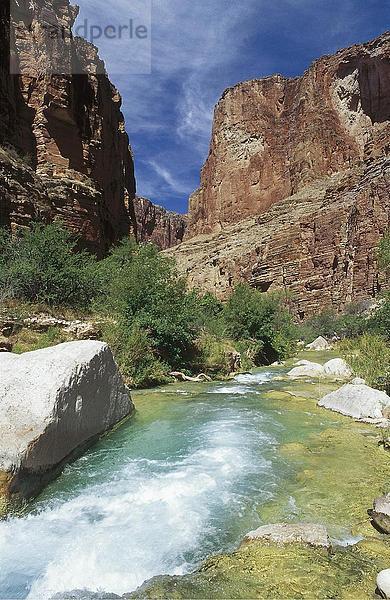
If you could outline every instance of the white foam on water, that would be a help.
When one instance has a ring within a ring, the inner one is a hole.
[[[21,518],[0,522],[0,598],[27,596],[29,600],[46,600],[56,593],[75,589],[104,590],[120,594],[131,591],[153,576],[160,574],[182,574],[196,567],[193,557],[203,560],[208,538],[217,539],[224,522],[220,512],[235,510],[236,515],[243,514],[248,500],[243,492],[242,475],[255,472],[266,488],[267,477],[273,481],[271,464],[257,456],[259,443],[268,444],[273,443],[272,437],[258,432],[253,428],[254,412],[222,410],[217,418],[197,426],[194,447],[180,457],[168,460],[128,458],[115,473],[107,472],[107,478],[101,482],[88,485],[78,494],[65,499],[57,498],[42,505],[40,512]],[[211,553],[219,550],[218,545],[208,549]],[[88,469],[88,460],[81,463],[83,469]]]
[[[258,372],[256,373],[242,374],[238,375],[234,378],[238,383],[249,384],[257,384],[259,385],[264,384],[271,380],[274,376],[274,373],[270,372]]]
[[[246,386],[239,386],[235,385],[237,386],[227,386],[217,387],[212,389],[207,392],[210,394],[216,394],[237,395],[245,395],[251,393],[253,393],[253,391],[250,387]]]

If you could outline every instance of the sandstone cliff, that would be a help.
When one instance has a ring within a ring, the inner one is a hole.
[[[183,241],[184,236],[187,226],[187,216],[169,211],[162,207],[154,204],[146,198],[136,197],[134,201],[134,205],[137,227],[137,238],[139,242],[152,242],[159,248],[163,250],[177,245]]]
[[[216,109],[210,153],[202,173],[202,187],[191,198],[187,241],[173,251],[182,272],[187,274],[191,285],[214,292],[225,299],[235,284],[243,280],[264,291],[282,289],[301,319],[329,306],[342,310],[346,304],[378,294],[383,285],[375,261],[375,246],[390,224],[390,158],[390,37],[388,33],[369,43],[353,47],[317,61],[301,78],[289,80],[279,76],[240,84],[226,92]]]
[[[298,192],[317,179],[349,168],[366,160],[383,155],[389,147],[390,85],[390,34],[385,34],[371,43],[356,46],[315,62],[301,78],[287,79],[279,75],[263,79],[241,83],[225,92],[216,108],[209,156],[201,173],[201,188],[191,197],[188,238],[197,234],[218,231],[226,225],[264,212],[275,203]]]
[[[71,29],[77,14],[77,8],[71,6],[68,0],[57,0],[53,3],[45,0],[21,0],[19,4],[21,12],[12,23],[19,28],[16,37],[11,27],[8,3],[2,3],[0,10],[0,144],[3,148],[0,155],[0,224],[16,229],[29,224],[35,218],[48,221],[58,217],[83,240],[83,245],[98,254],[103,254],[109,245],[136,227],[132,200],[135,195],[134,167],[123,118],[119,93],[109,81],[95,47],[83,40],[71,37]],[[44,22],[48,14],[67,35],[65,40],[56,47],[48,38]],[[22,75],[9,75],[10,57],[14,69]]]

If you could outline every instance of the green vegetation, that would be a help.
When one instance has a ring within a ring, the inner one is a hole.
[[[11,298],[42,303],[52,306],[64,305],[69,306],[87,307],[98,290],[96,260],[85,252],[75,252],[77,241],[73,239],[70,233],[59,224],[44,226],[36,223],[31,230],[26,230],[17,237],[12,237],[2,229],[0,233],[0,286],[2,299]]]
[[[340,349],[357,374],[378,387],[389,389],[390,298],[385,296],[374,313],[370,314],[365,303],[350,305],[343,316],[327,311],[309,320],[299,327],[295,325],[282,296],[276,293],[262,293],[245,284],[238,285],[225,305],[210,294],[202,294],[187,289],[185,280],[179,277],[173,260],[160,253],[150,244],[138,246],[133,239],[125,239],[104,259],[99,261],[84,251],[78,251],[78,242],[59,222],[46,226],[38,224],[16,236],[0,230],[0,301],[19,301],[22,306],[40,304],[53,313],[70,311],[97,316],[103,323],[103,337],[112,347],[121,369],[130,384],[139,387],[166,382],[170,371],[177,370],[193,375],[201,371],[216,376],[229,376],[234,353],[239,352],[244,370],[287,358],[295,354],[299,337],[309,342],[319,335],[331,338],[335,336],[342,340]],[[16,350],[31,349],[62,341],[63,334],[50,332],[42,339],[18,341]],[[386,235],[378,246],[378,260],[386,275],[390,264],[390,236]]]
[[[225,306],[212,295],[187,290],[185,280],[178,277],[174,262],[160,253],[151,244],[139,246],[131,239],[127,239],[114,248],[108,257],[100,262],[85,252],[77,251],[77,242],[61,224],[55,223],[47,226],[37,224],[13,238],[3,230],[0,236],[0,285],[3,300],[11,299],[19,301],[24,307],[26,303],[45,305],[52,312],[70,310],[96,315],[103,321],[103,337],[112,347],[122,372],[131,385],[139,387],[166,382],[170,371],[179,370],[189,373],[204,371],[217,376],[229,376],[231,356],[238,350],[243,353],[243,367],[247,368],[281,359],[292,354],[296,346],[297,331],[280,296],[263,294],[245,285],[238,286]],[[20,335],[15,347],[16,351],[36,349],[65,340],[59,329],[42,334],[24,332]]]
[[[344,340],[339,346],[342,354],[345,359],[352,368],[356,375],[365,379],[370,386],[390,392],[390,347],[387,342],[382,336],[370,334],[365,334],[353,340]]]

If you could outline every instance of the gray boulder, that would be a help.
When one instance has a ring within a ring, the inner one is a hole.
[[[335,358],[330,360],[323,365],[324,372],[327,377],[332,377],[338,379],[350,379],[352,376],[352,371],[348,364],[341,358]]]
[[[311,343],[306,346],[306,350],[315,351],[326,351],[331,349],[331,345],[329,343],[324,337],[320,336],[317,338]]]
[[[385,569],[378,574],[376,584],[377,582],[377,588],[379,592],[383,598],[390,598],[390,569]]]
[[[328,394],[318,402],[319,407],[320,406],[360,420],[370,419],[377,420],[383,420],[385,411],[390,405],[390,397],[384,392],[372,388],[363,384],[358,385],[352,384],[347,384],[339,389]]]
[[[82,341],[63,344],[54,347],[18,355],[6,353],[0,356],[0,513],[5,511],[12,504],[36,495],[48,481],[58,474],[66,463],[77,456],[100,436],[132,413],[134,407],[126,387],[118,370],[110,349],[106,344],[95,341]]]
[[[368,511],[370,515],[375,526],[382,532],[386,534],[390,534],[390,494],[387,494],[374,500],[373,510]]]
[[[315,378],[324,377],[325,375],[323,366],[321,364],[308,361],[299,361],[299,363],[291,370],[287,373],[288,377],[292,379],[298,379],[303,377],[308,378]]]
[[[330,541],[326,529],[323,525],[307,523],[289,524],[283,523],[281,524],[273,524],[260,527],[256,530],[249,533],[244,539],[244,543],[260,540],[267,540],[278,544],[299,543],[303,543],[317,547],[330,547]]]

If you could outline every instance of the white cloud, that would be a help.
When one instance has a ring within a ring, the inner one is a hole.
[[[150,160],[149,164],[155,172],[171,190],[177,193],[187,193],[188,189],[186,185],[176,180],[175,178],[169,170],[160,164],[153,160]]]

